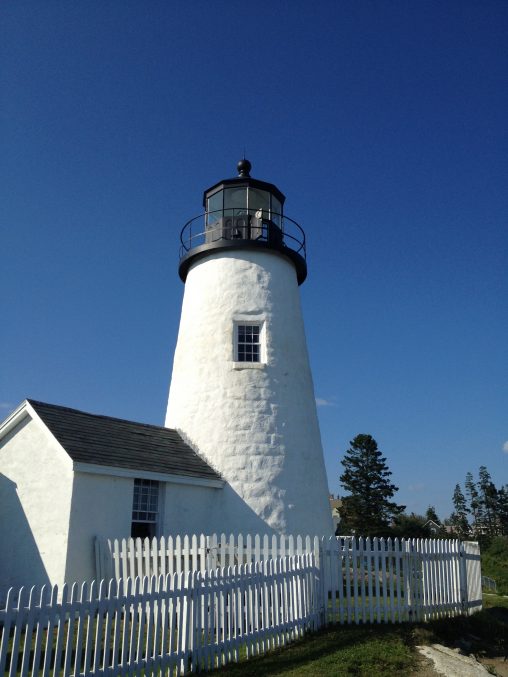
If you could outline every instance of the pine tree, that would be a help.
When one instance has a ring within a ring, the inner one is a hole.
[[[370,435],[359,434],[350,442],[350,446],[341,462],[344,467],[344,471],[340,477],[341,484],[350,495],[342,498],[341,519],[341,530],[345,533],[352,531],[359,535],[373,536],[387,533],[392,521],[403,512],[406,506],[400,506],[391,500],[398,488],[388,480],[391,474],[386,464],[386,459],[378,449],[377,443]]]
[[[508,536],[508,483],[498,490],[497,501],[497,515],[499,522],[499,530],[500,534],[504,536]]]
[[[450,519],[456,533],[459,538],[464,538],[469,537],[470,529],[467,517],[468,511],[465,497],[458,483],[456,485],[453,496],[454,511],[451,516]]]
[[[439,525],[440,521],[434,506],[429,506],[427,509],[425,516],[427,520],[431,520],[437,524]]]
[[[466,494],[469,504],[469,511],[472,516],[472,531],[475,536],[481,533],[481,527],[483,520],[483,513],[479,493],[475,483],[471,472],[467,472],[466,477],[465,486]]]
[[[479,468],[479,480],[478,484],[479,498],[483,520],[482,527],[482,531],[488,536],[494,536],[498,534],[499,530],[499,522],[497,514],[498,500],[498,492],[485,465]]]

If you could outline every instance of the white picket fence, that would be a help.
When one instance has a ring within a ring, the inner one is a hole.
[[[237,659],[241,650],[249,657],[284,644],[326,623],[388,623],[426,620],[469,613],[481,608],[481,570],[478,544],[453,540],[358,538],[227,537],[217,535],[147,540],[96,541],[96,560],[99,574],[111,579],[108,586],[104,583],[78,586],[9,591],[6,606],[1,612],[0,675],[82,675],[157,674],[160,669],[170,676],[216,667]]]
[[[96,576],[97,580],[121,579],[195,571],[208,571],[224,567],[253,562],[261,562],[276,558],[314,552],[318,557],[322,541],[317,537],[287,536],[234,535],[214,534],[207,536],[202,534],[148,539],[96,539],[95,544]],[[334,547],[337,540],[332,537],[329,542]]]
[[[287,643],[318,627],[318,573],[312,553],[202,572],[197,571],[156,577],[96,584],[69,587],[65,585],[59,596],[58,587],[26,590],[21,589],[16,597],[10,590],[5,609],[0,612],[2,635],[0,646],[0,675],[45,675],[84,676],[130,674],[179,675],[192,671],[207,670],[238,660],[242,649],[248,658]]]
[[[447,616],[472,613],[481,608],[482,600],[479,544],[470,542],[462,543],[458,540],[358,538],[339,538],[338,547],[329,541],[321,542],[319,558],[321,593],[324,600],[324,616],[327,623],[372,623],[412,621],[426,621]]]
[[[335,537],[330,538],[281,536],[201,535],[153,539],[97,539],[95,548],[98,579],[138,577],[193,571],[202,571],[312,552],[320,569],[321,612],[325,621],[346,623],[423,620],[470,612],[482,607],[480,553],[477,543],[454,540]]]

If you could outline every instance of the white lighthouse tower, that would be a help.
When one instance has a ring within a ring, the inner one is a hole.
[[[179,275],[186,284],[170,389],[166,426],[180,430],[186,441],[226,479],[226,488],[218,492],[202,530],[209,531],[331,535],[333,531],[327,483],[298,290],[307,275],[304,231],[283,213],[285,197],[276,186],[250,177],[251,163],[244,159],[238,163],[238,177],[221,181],[204,192],[205,214],[188,222],[182,230]]]

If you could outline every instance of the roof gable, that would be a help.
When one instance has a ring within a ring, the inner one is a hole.
[[[221,480],[220,476],[184,441],[178,432],[172,429],[100,415],[92,414],[61,406],[49,404],[29,399],[27,401],[74,462],[105,466],[214,480]]]

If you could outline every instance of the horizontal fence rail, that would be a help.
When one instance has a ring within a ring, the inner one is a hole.
[[[251,564],[243,564],[207,572],[189,572],[156,577],[87,585],[64,586],[60,596],[57,586],[20,590],[17,596],[9,592],[5,609],[0,614],[2,629],[0,648],[0,675],[81,675],[154,674],[180,675],[190,671],[207,670],[238,660],[241,650],[249,657],[286,644],[319,625],[317,595],[318,574],[312,553]]]

